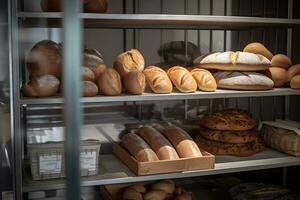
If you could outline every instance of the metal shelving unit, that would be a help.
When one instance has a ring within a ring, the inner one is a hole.
[[[85,28],[112,28],[125,29],[129,28],[136,29],[191,29],[198,30],[202,29],[225,30],[224,33],[226,39],[226,30],[281,29],[287,29],[287,52],[290,56],[291,50],[292,28],[300,27],[300,19],[291,19],[291,12],[293,1],[288,0],[289,18],[242,17],[234,16],[183,15],[155,14],[80,14],[80,18],[83,20]],[[63,13],[31,12],[18,11],[17,6],[18,0],[14,0],[12,4],[11,20],[13,23],[11,28],[12,42],[13,77],[14,105],[14,139],[15,167],[14,171],[16,198],[21,200],[23,193],[34,191],[60,189],[66,187],[64,180],[42,181],[32,181],[29,175],[22,174],[23,165],[23,144],[24,134],[22,118],[22,110],[23,106],[40,106],[44,105],[48,107],[55,106],[65,103],[63,97],[39,98],[31,98],[21,97],[19,90],[22,75],[21,68],[21,58],[19,58],[18,46],[19,38],[18,30],[19,26],[27,28],[42,27],[48,28],[55,27],[60,27],[64,18]],[[89,177],[82,177],[81,186],[87,186],[133,182],[164,179],[193,177],[246,171],[284,167],[300,165],[300,158],[290,156],[269,149],[252,157],[242,158],[227,156],[216,156],[216,162],[215,169],[164,174],[147,176],[134,176],[131,171],[116,158],[112,155],[101,155],[100,175]],[[101,96],[86,98],[81,98],[80,103],[100,103],[122,102],[159,101],[213,99],[238,98],[245,97],[270,97],[285,96],[285,108],[289,110],[289,96],[300,95],[300,90],[295,90],[288,88],[277,88],[269,91],[248,91],[218,90],[214,92],[177,93],[165,94],[144,93],[143,95],[122,95],[113,97]],[[224,51],[227,47],[224,43]],[[288,116],[288,111],[285,112],[286,116]],[[249,99],[249,105],[252,103]]]

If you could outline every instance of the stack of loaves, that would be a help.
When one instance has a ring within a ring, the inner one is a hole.
[[[244,111],[238,110],[231,110],[226,110],[207,114],[202,118],[201,122],[202,128],[200,129],[200,133],[196,138],[196,142],[198,146],[211,153],[215,155],[223,155],[246,156],[250,156],[264,149],[264,145],[258,137],[258,133],[254,129],[256,124],[254,119],[250,115]]]
[[[194,60],[194,63],[197,67],[211,70],[215,70],[213,74],[217,82],[218,88],[226,89],[247,90],[267,90],[272,89],[274,84],[272,80],[266,76],[261,73],[257,73],[260,71],[264,71],[270,67],[270,61],[265,57],[261,55],[247,52],[233,52],[230,51],[226,52],[221,52],[213,53],[203,56],[199,57]]]

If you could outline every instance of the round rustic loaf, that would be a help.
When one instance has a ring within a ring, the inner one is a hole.
[[[120,95],[122,91],[122,88],[121,79],[118,73],[114,69],[108,68],[101,74],[97,81],[97,84],[101,94],[109,96],[113,96]]]
[[[89,81],[83,81],[82,86],[82,96],[85,97],[92,97],[97,95],[98,93],[98,89],[97,85],[93,82]]]
[[[94,72],[95,77],[96,81],[100,76],[106,69],[106,65],[104,63],[102,55],[95,49],[84,49],[83,59],[83,63],[84,67],[88,67],[90,69]]]

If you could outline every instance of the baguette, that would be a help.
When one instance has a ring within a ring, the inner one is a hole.
[[[175,148],[177,152],[180,157],[181,158],[198,157],[202,156],[202,154],[196,143],[193,140],[190,135],[180,128],[175,126],[169,126],[164,129],[163,133],[171,142]]]
[[[151,88],[154,93],[171,93],[173,88],[172,83],[169,78],[166,72],[160,68],[158,67],[152,66],[148,66],[143,72],[145,76],[147,81]]]
[[[124,135],[121,140],[121,145],[127,150],[128,150],[131,155],[135,157],[135,159],[139,162],[150,162],[159,160],[157,156],[153,150],[150,147],[142,138],[137,135],[133,133],[129,133],[125,135]]]
[[[191,74],[188,70],[182,67],[178,66],[174,66],[167,71],[167,73],[169,77],[172,82],[180,92],[188,93],[191,92],[195,92],[197,89],[197,84],[195,80]]]
[[[198,68],[194,69],[191,72],[192,75],[196,81],[199,89],[203,91],[215,91],[217,87],[217,84],[215,79],[211,73],[207,70]]]
[[[173,147],[172,145],[162,134],[152,127],[148,126],[144,126],[144,127],[139,128],[136,133],[146,141],[151,147],[157,155],[160,160],[174,160],[179,159],[179,157],[176,151]]]

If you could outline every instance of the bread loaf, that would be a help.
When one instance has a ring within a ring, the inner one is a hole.
[[[82,90],[82,96],[85,97],[93,97],[97,95],[98,93],[98,89],[97,85],[93,82],[89,81],[83,81]]]
[[[52,41],[48,40],[43,40],[34,45],[27,57],[27,63],[26,63],[29,74],[31,78],[40,76],[45,75],[53,75],[60,79],[61,75],[61,68],[62,62],[61,47],[56,43]]]
[[[152,190],[143,195],[143,199],[146,200],[165,200],[167,196],[167,193],[163,191],[159,190]]]
[[[129,187],[130,188],[125,189],[122,196],[123,200],[143,200],[143,198],[142,194],[133,189]]]
[[[31,80],[24,84],[23,83],[22,89],[21,89],[24,96],[33,97],[47,97],[55,95],[59,89],[60,82],[55,76],[51,75],[45,75],[37,77],[31,79]]]
[[[106,65],[104,63],[102,56],[97,50],[93,49],[86,49],[84,50],[83,59],[83,63],[84,67],[88,67],[90,69],[94,72],[95,77],[96,81],[100,76],[106,69]]]
[[[129,187],[129,188],[133,189],[138,192],[141,193],[145,193],[146,191],[146,189],[144,185],[142,184],[135,184]]]
[[[268,69],[270,66],[270,61],[265,57],[261,55],[245,52],[235,52],[230,51],[226,52],[219,52],[213,53],[197,58],[194,62],[197,66],[198,67],[206,69],[214,69],[228,71],[260,71]]]
[[[246,90],[269,90],[273,88],[274,84],[274,83],[271,79],[264,75],[260,73],[254,72],[240,72],[222,71],[218,71],[213,74],[216,80],[219,89],[220,88],[225,89]]]
[[[280,67],[287,70],[292,64],[291,60],[290,59],[290,58],[285,55],[282,54],[278,54],[274,56],[271,61],[271,66],[274,67]]]
[[[176,151],[172,145],[162,134],[152,127],[150,126],[145,126],[140,128],[135,132],[146,141],[154,151],[160,160],[174,160],[179,159],[179,157]]]
[[[153,92],[156,93],[171,93],[173,89],[172,83],[169,78],[166,72],[160,68],[158,67],[152,66],[148,66],[143,72],[146,78],[147,82],[150,86]]]
[[[193,200],[192,194],[190,193],[185,192],[181,194],[176,197],[175,200]]]
[[[143,73],[139,71],[132,71],[128,73],[127,73],[125,77],[123,79],[123,85],[125,89],[126,93],[135,95],[142,94],[145,90],[146,85],[146,81],[145,77]]]
[[[153,150],[150,147],[142,138],[137,135],[133,133],[129,133],[125,135],[124,135],[121,140],[121,144],[131,155],[135,157],[135,159],[139,162],[146,162],[155,161],[159,160],[157,156]]]
[[[255,119],[248,113],[244,111],[235,109],[227,109],[229,110],[225,110],[207,114],[202,118],[200,122],[202,126],[208,128],[208,129],[219,130],[239,131],[243,131],[250,130],[254,128],[256,124]]]
[[[248,52],[262,55],[271,61],[273,57],[273,55],[263,44],[256,42],[252,42],[254,43],[251,43],[247,45],[246,46],[243,51],[246,52]]]
[[[175,148],[180,158],[198,157],[203,155],[202,154],[200,150],[196,144],[193,140],[190,135],[180,128],[175,126],[169,126],[164,129],[163,133],[171,142]]]
[[[131,71],[136,71],[141,72],[145,69],[144,68],[145,63],[144,58],[140,52],[136,49],[132,49],[130,50],[125,52],[119,55],[114,63],[114,66],[113,66],[120,75],[122,79],[126,75]]]
[[[104,73],[102,73],[98,79],[97,84],[101,94],[109,96],[113,96],[120,95],[122,91],[122,87],[121,80],[119,74],[113,69],[109,68],[107,69],[106,69]]]
[[[214,77],[213,76],[210,72],[204,69],[196,68],[191,71],[191,73],[193,77],[196,81],[199,89],[203,91],[215,91],[217,87],[217,84]]]
[[[274,83],[274,87],[281,87],[285,85],[288,80],[288,77],[287,70],[283,68],[279,67],[272,67],[267,70],[266,69],[265,75],[266,75],[271,79],[272,79]]]
[[[197,84],[195,80],[189,71],[182,67],[178,66],[173,66],[175,67],[170,68],[167,72],[168,75],[173,84],[175,85],[178,90],[185,93],[194,92],[195,92],[197,88]]]
[[[256,141],[258,137],[258,132],[254,130],[242,131],[224,131],[201,128],[200,131],[200,135],[205,138],[209,140],[227,143],[242,144]]]
[[[83,67],[82,70],[82,77],[83,81],[90,81],[94,82],[95,80],[95,76],[92,70],[88,69],[90,68]]]
[[[288,81],[291,81],[292,78],[297,75],[300,74],[300,64],[298,64],[291,66],[288,70]]]
[[[300,74],[295,76],[291,79],[290,86],[291,88],[296,89],[300,89]]]
[[[173,182],[161,181],[163,182],[158,182],[153,184],[151,187],[152,190],[160,190],[166,192],[168,194],[172,194],[175,190],[175,184]]]

